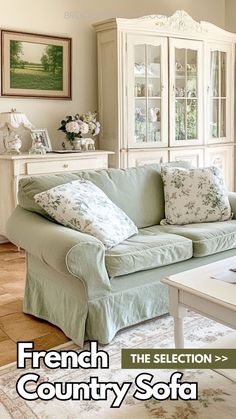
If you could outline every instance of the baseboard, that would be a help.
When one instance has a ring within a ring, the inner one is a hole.
[[[7,243],[10,241],[5,237],[0,235],[0,244]]]

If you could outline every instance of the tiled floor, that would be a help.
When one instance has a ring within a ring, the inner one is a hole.
[[[25,259],[23,250],[19,252],[12,244],[9,243],[0,245],[0,366],[10,363],[16,360],[16,342],[20,340],[30,340],[35,342],[35,348],[45,350],[63,343],[67,342],[68,338],[56,327],[44,321],[37,319],[32,316],[24,314],[22,310],[23,295],[24,289],[25,267]]]

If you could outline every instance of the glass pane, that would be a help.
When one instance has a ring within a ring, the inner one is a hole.
[[[188,98],[192,97],[196,97],[197,95],[197,79],[198,78],[194,77],[189,78],[188,76],[187,85],[187,96]]]
[[[152,77],[156,77],[160,78],[160,46],[147,45],[148,67],[148,76]]]
[[[134,50],[135,48],[135,57],[134,70],[134,74],[135,76],[144,77],[146,76],[146,69],[145,60],[146,62],[145,55],[145,44],[135,45]]]
[[[175,103],[176,107],[175,118],[175,138],[177,141],[186,139],[186,129],[185,125],[186,115],[186,100],[182,99],[176,99]]]
[[[192,50],[188,49],[187,52],[187,70],[188,76],[195,75],[197,74],[197,54],[198,54],[196,50]]]
[[[197,139],[198,134],[197,133],[197,100],[195,99],[193,100],[187,100],[187,139]]]
[[[148,141],[153,142],[157,141],[161,141],[161,100],[151,99],[148,102],[148,129],[147,133]]]
[[[161,92],[160,79],[158,78],[150,78],[149,76],[148,81],[148,85],[147,96],[152,97],[159,97],[161,96]]]
[[[136,99],[135,102],[135,141],[137,142],[141,142],[146,141],[146,100],[140,99]]]
[[[226,97],[226,53],[224,52],[219,53],[221,54],[221,95],[222,97]]]
[[[182,97],[186,97],[186,50],[177,48],[175,50],[175,96],[178,98]]]
[[[160,61],[161,47],[159,46],[148,45],[147,48],[148,73],[148,80],[147,95],[151,97],[159,97],[161,96],[160,69]]]
[[[226,137],[226,99],[221,99],[221,113],[220,130],[220,137]]]
[[[175,62],[176,72],[176,76],[185,76],[186,72],[186,49],[182,49],[176,48],[175,51]]]
[[[175,85],[175,96],[178,97],[186,97],[185,79],[185,78],[186,77],[178,77],[180,78],[176,78]]]
[[[134,93],[135,97],[144,97],[146,93],[146,59],[145,44],[141,45],[135,45],[135,57],[134,70],[135,80]]]
[[[211,54],[211,96],[216,97],[220,96],[219,95],[219,52],[217,51],[212,51]]]
[[[135,83],[134,93],[135,97],[145,97],[146,93],[146,82],[144,81],[140,81],[140,80],[136,78]]]
[[[198,51],[190,49],[176,49],[175,52],[176,56],[175,83],[176,111],[175,121],[176,123],[176,130],[175,137],[177,141],[186,140],[193,140],[198,138],[198,104],[197,97],[198,81],[197,77],[198,69]]]
[[[219,100],[217,99],[212,99],[211,102],[211,112],[210,129],[211,137],[214,138],[218,138],[219,136],[219,129],[218,125],[219,117]]]
[[[146,44],[135,45],[134,81],[135,80],[134,84],[135,120],[135,142],[154,142],[161,141],[161,93],[162,89],[161,84],[161,46],[158,46]]]

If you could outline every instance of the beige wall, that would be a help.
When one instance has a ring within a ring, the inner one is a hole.
[[[73,101],[36,99],[14,99],[0,98],[0,112],[9,110],[13,107],[26,113],[31,122],[37,127],[47,127],[54,146],[60,146],[63,135],[56,130],[62,117],[71,113],[97,109],[96,54],[96,41],[95,34],[91,26],[93,22],[116,16],[123,17],[136,17],[148,14],[171,14],[178,9],[184,9],[196,20],[207,20],[222,27],[225,25],[225,0],[118,0],[38,0],[0,0],[0,28],[73,37]],[[24,139],[26,148],[29,141],[29,136]],[[232,0],[231,3],[236,3],[236,1]]]
[[[230,31],[235,32],[236,32],[236,0],[225,0],[225,28]]]

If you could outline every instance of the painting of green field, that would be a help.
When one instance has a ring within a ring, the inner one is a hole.
[[[14,89],[54,90],[57,91],[63,91],[63,47],[56,45],[48,45],[37,43],[16,41],[14,40],[10,40],[10,87]]]

